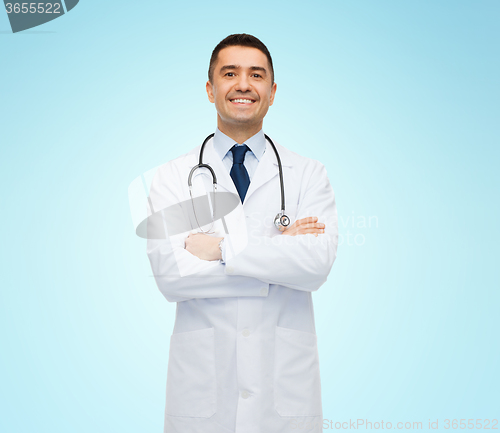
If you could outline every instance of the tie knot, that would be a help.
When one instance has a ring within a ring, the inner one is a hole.
[[[245,158],[245,154],[249,149],[247,145],[238,146],[236,145],[231,148],[231,151],[233,155],[233,164],[242,164]]]

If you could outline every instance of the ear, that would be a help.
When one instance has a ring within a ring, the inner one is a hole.
[[[275,82],[272,87],[270,99],[270,106],[273,105],[275,94],[277,89],[277,85]]]
[[[214,99],[213,88],[212,84],[209,79],[206,84],[206,89],[209,101],[212,103],[214,103]]]

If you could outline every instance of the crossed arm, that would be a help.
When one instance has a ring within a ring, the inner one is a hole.
[[[185,241],[185,249],[193,255],[202,260],[213,261],[222,259],[221,253],[218,246],[223,237],[214,237],[201,233],[189,234]],[[295,223],[283,230],[282,235],[295,236],[299,235],[312,234],[316,237],[321,233],[324,233],[325,225],[326,224],[318,222],[318,217],[314,216],[315,217],[308,217],[295,221]]]
[[[325,282],[336,257],[338,234],[337,216],[334,193],[322,164],[308,165],[302,186],[297,213],[297,220],[280,235],[272,237],[249,235],[248,245],[234,257],[226,257],[226,263],[222,265],[218,243],[223,238],[200,234],[192,234],[185,238],[173,237],[160,240],[148,239],[148,254],[159,289],[169,301],[176,302],[196,298],[213,298],[243,296],[267,296],[268,284],[277,284],[302,291],[315,291]],[[173,180],[178,176],[182,178],[173,166],[167,168],[158,173],[151,187],[150,196],[156,207],[161,209],[182,201],[181,193]],[[178,269],[189,269],[189,275],[181,275]],[[230,241],[232,235],[228,234],[225,241]]]

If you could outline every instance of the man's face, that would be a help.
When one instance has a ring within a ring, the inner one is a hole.
[[[237,126],[245,128],[253,126],[262,127],[263,120],[269,108],[273,103],[276,90],[276,83],[272,84],[271,70],[265,54],[256,48],[237,46],[230,46],[220,51],[214,68],[212,82],[208,81],[206,87],[209,100],[214,103],[221,123],[232,127]]]

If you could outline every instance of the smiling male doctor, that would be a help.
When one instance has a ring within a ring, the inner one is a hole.
[[[276,157],[262,130],[263,120],[275,97],[277,87],[270,53],[261,41],[251,35],[238,34],[229,36],[218,44],[212,54],[206,91],[217,112],[217,127],[214,137],[206,144],[204,160],[216,171],[219,190],[238,194],[241,199],[240,211],[226,235],[219,219],[215,227],[215,235],[201,233],[185,234],[165,240],[148,240],[148,254],[159,289],[170,302],[177,302],[175,326],[170,343],[165,419],[165,433],[280,433],[295,431],[306,424],[309,432],[320,432],[322,424],[321,394],[317,342],[311,293],[325,282],[335,259],[338,239],[337,216],[334,194],[323,165],[315,160],[301,156],[276,143],[282,161],[287,213],[293,223],[281,233],[272,223],[280,204],[280,187]],[[200,145],[188,153],[159,167],[150,189],[150,199],[156,210],[190,199],[187,182],[190,169],[197,164]],[[212,180],[202,168],[202,173],[192,179],[196,194],[204,195]],[[227,244],[243,230],[249,242],[235,254],[229,254]]]

